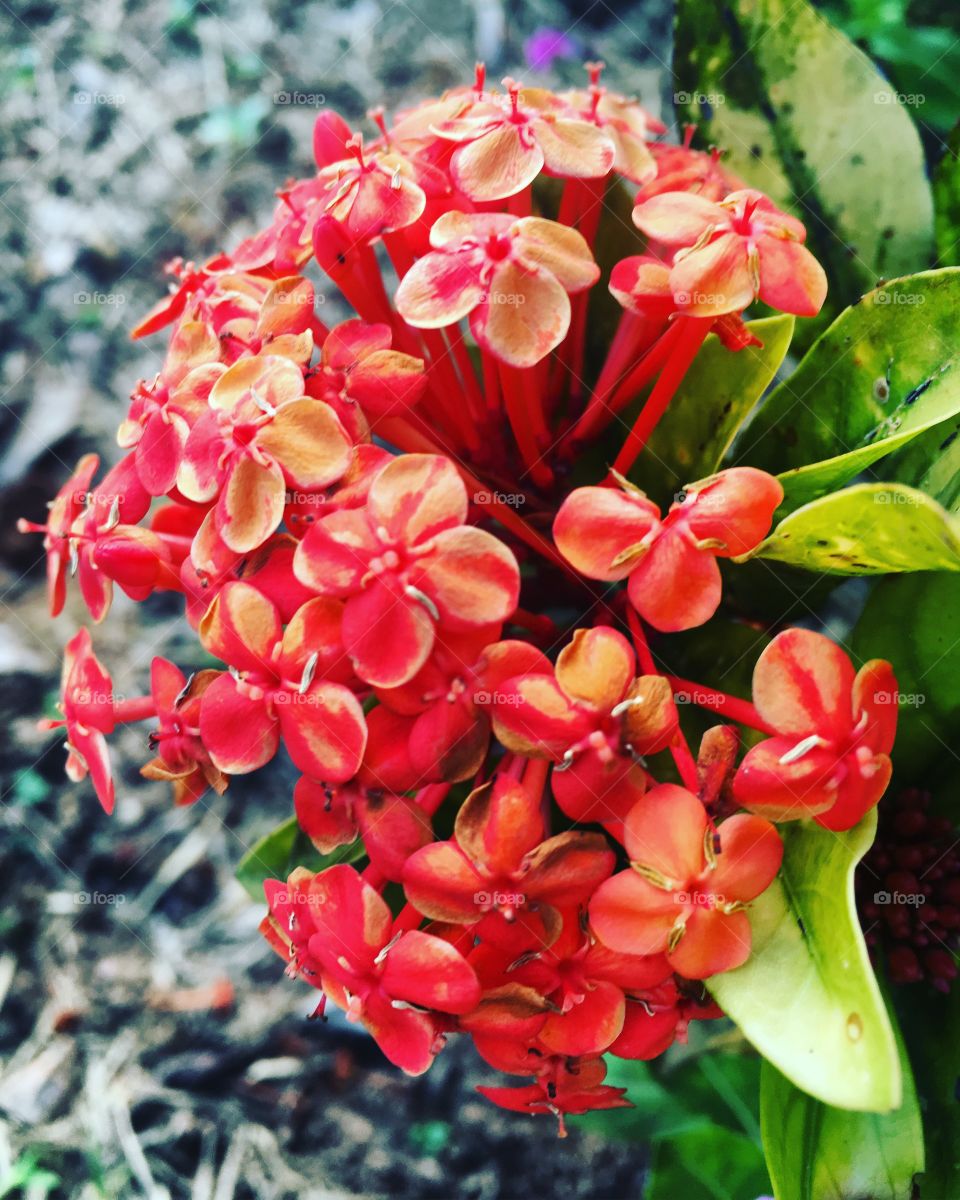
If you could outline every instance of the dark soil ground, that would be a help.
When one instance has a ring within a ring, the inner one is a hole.
[[[554,80],[574,81],[582,58],[606,58],[612,83],[657,109],[669,39],[666,5],[480,0],[355,0],[304,4],[189,0],[0,0],[0,786],[0,1195],[175,1198],[504,1197],[638,1197],[643,1189],[644,1151],[577,1133],[559,1142],[552,1124],[496,1111],[473,1091],[490,1076],[466,1045],[450,1044],[428,1076],[413,1081],[390,1069],[369,1039],[339,1021],[308,1022],[314,997],[290,982],[255,930],[261,914],[232,877],[245,848],[290,812],[290,781],[282,765],[188,810],[172,810],[164,788],[139,779],[147,748],[134,730],[113,741],[120,794],[114,819],[103,816],[89,787],[66,784],[59,738],[37,732],[34,721],[55,695],[61,646],[84,617],[74,603],[56,623],[45,616],[38,545],[12,531],[18,514],[37,518],[79,454],[90,449],[115,458],[114,430],[131,384],[156,371],[163,345],[130,344],[125,331],[162,289],[161,264],[176,253],[199,259],[246,236],[269,215],[274,187],[310,167],[310,131],[318,103],[333,105],[355,123],[374,102],[390,107],[469,78],[475,58],[486,57],[492,74],[522,71],[524,40],[541,25],[567,31],[577,54],[553,65]],[[135,607],[121,598],[96,641],[121,693],[143,691],[151,655],[161,651],[188,668],[197,652],[188,627],[169,601]]]

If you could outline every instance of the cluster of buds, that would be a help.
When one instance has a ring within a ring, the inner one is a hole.
[[[136,327],[135,337],[171,330],[161,373],[137,385],[118,437],[125,456],[97,482],[97,458],[85,457],[33,531],[45,535],[51,612],[61,611],[71,569],[94,623],[106,616],[115,586],[137,601],[159,590],[178,593],[202,647],[223,665],[191,675],[156,657],[147,696],[119,698],[85,628],[67,646],[61,704],[71,778],[89,777],[106,811],[115,805],[107,739],[121,723],[152,721],[147,778],[168,780],[183,805],[267,764],[283,747],[301,774],[292,802],[301,828],[323,854],[360,840],[351,862],[267,882],[263,933],[298,977],[367,1028],[391,1061],[412,1074],[426,1070],[450,1033],[467,1032],[486,1061],[531,1083],[484,1090],[492,1101],[522,1112],[576,1113],[628,1103],[605,1079],[604,1054],[649,1059],[684,1037],[690,1020],[720,1016],[702,981],[743,964],[752,950],[748,908],[778,874],[783,849],[775,823],[807,816],[835,830],[852,826],[888,783],[896,707],[877,699],[897,687],[887,663],[855,668],[827,637],[801,630],[779,631],[756,664],[755,704],[711,693],[725,718],[690,751],[674,699],[688,684],[660,672],[646,638],[704,625],[722,602],[719,561],[751,552],[767,533],[783,493],[773,476],[738,466],[688,484],[665,515],[628,475],[710,330],[735,354],[752,342],[741,313],[755,298],[799,316],[818,311],[826,284],[798,222],[727,174],[718,157],[653,140],[663,129],[633,100],[608,92],[594,63],[585,89],[564,94],[476,81],[386,120],[378,110],[371,142],[328,111],[315,122],[316,173],[284,186],[269,227],[201,266],[176,261],[169,295]],[[633,216],[648,248],[603,274],[593,255],[608,189],[639,187]],[[650,388],[607,477],[572,491],[563,486],[576,459]],[[588,354],[589,297],[599,285],[621,302],[622,318],[602,363]],[[322,324],[307,270],[314,262],[357,315],[331,329]],[[556,597],[550,614],[520,607],[523,591]],[[766,734],[738,765],[740,724]],[[627,585],[597,596],[591,580]],[[578,629],[559,614],[590,611]]]

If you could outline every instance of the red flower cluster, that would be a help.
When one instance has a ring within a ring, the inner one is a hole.
[[[768,733],[737,766],[738,733],[730,724],[709,730],[695,759],[681,726],[672,681],[656,667],[644,627],[666,634],[706,623],[722,603],[719,561],[749,553],[767,534],[783,492],[773,476],[739,466],[687,485],[665,514],[629,479],[636,459],[710,330],[735,354],[750,342],[740,314],[755,298],[798,315],[818,310],[824,282],[798,222],[726,174],[718,157],[649,141],[661,128],[632,100],[608,93],[594,64],[586,88],[560,95],[505,80],[502,93],[476,82],[403,113],[368,143],[331,112],[316,121],[314,175],[285,185],[268,228],[202,266],[174,262],[172,291],[136,329],[136,337],[171,328],[159,376],[137,384],[118,436],[126,455],[96,484],[97,458],[83,459],[39,526],[47,553],[51,611],[61,611],[71,564],[94,622],[106,616],[115,584],[137,601],[161,589],[179,593],[202,648],[222,665],[190,675],[156,657],[147,696],[121,699],[82,629],[66,647],[62,708],[72,779],[89,773],[105,810],[114,805],[106,738],[124,721],[153,721],[147,778],[169,780],[180,804],[263,766],[283,747],[301,774],[293,801],[300,826],[322,854],[360,839],[354,863],[268,880],[264,933],[298,976],[367,1027],[390,1060],[411,1073],[425,1071],[449,1034],[466,1031],[489,1064],[533,1082],[483,1091],[506,1108],[563,1115],[628,1103],[605,1079],[604,1053],[642,1059],[662,1053],[693,1019],[719,1016],[701,981],[742,964],[751,951],[748,907],[776,876],[783,848],[773,822],[809,815],[832,829],[847,828],[878,800],[889,779],[897,687],[887,663],[855,669],[828,638],[801,630],[780,631],[756,664],[755,706],[729,697],[731,720]],[[604,361],[589,348],[588,300],[602,273],[593,256],[607,192],[639,185],[634,217],[649,245],[602,280],[624,308]],[[579,450],[650,389],[608,478],[566,489]],[[328,330],[304,271],[314,262],[358,315]],[[601,598],[591,584],[628,581]]]

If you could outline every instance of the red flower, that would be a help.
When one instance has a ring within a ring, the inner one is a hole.
[[[519,754],[549,757],[560,763],[551,777],[554,794],[564,812],[576,820],[619,820],[643,791],[646,777],[634,758],[665,749],[676,733],[678,716],[667,679],[654,675],[637,677],[635,654],[625,638],[609,626],[578,630],[558,657],[555,672],[528,673],[503,682],[494,694],[494,727],[499,741]]]
[[[185,442],[192,425],[205,409],[209,389],[220,373],[221,341],[208,322],[183,320],[178,325],[171,338],[162,371],[151,386],[140,381],[132,395],[130,409],[118,432],[120,446],[134,450],[134,460],[140,481],[149,494],[155,496],[169,493],[175,485]],[[198,387],[202,379],[206,386]]]
[[[201,671],[187,678],[173,663],[161,657],[154,657],[151,666],[151,695],[156,708],[158,728],[150,733],[150,746],[157,751],[156,757],[140,769],[144,778],[164,780],[172,783],[175,805],[193,804],[209,787],[221,795],[226,789],[228,781],[221,771],[214,765],[200,737],[200,711],[202,698],[206,690],[219,676],[218,672],[210,670]]]
[[[656,176],[658,166],[647,144],[647,135],[652,132],[664,132],[665,128],[660,122],[650,116],[635,99],[612,93],[598,83],[600,71],[601,64],[587,64],[593,81],[588,89],[561,94],[559,98],[567,104],[577,117],[594,125],[604,133],[614,145],[615,153],[613,169],[634,183],[644,184]]]
[[[365,787],[355,782],[336,785],[303,777],[299,778],[294,790],[294,803],[298,824],[320,851],[325,854],[361,836],[370,863],[389,880],[400,882],[407,858],[434,838],[429,819],[414,799],[379,789]]]
[[[777,478],[755,468],[743,467],[724,470],[695,484],[687,485],[661,522],[658,507],[628,482],[621,480],[621,489],[590,487],[577,489],[566,498],[555,519],[553,533],[558,549],[571,564],[589,578],[607,581],[629,578],[628,593],[632,605],[647,622],[664,633],[688,629],[705,623],[716,611],[721,598],[721,577],[716,558],[743,555],[756,547],[768,531],[784,492]]]
[[[340,511],[319,519],[304,537],[295,555],[294,568],[299,579],[322,594],[346,598],[341,636],[359,677],[376,686],[391,687],[408,682],[425,663],[433,647],[438,627],[463,632],[504,620],[516,607],[520,576],[512,552],[491,534],[465,524],[468,507],[466,488],[451,461],[440,456],[408,454],[387,463],[372,482],[365,508]]]
[[[563,1054],[539,1060],[536,1082],[518,1087],[500,1087],[480,1086],[476,1090],[498,1106],[514,1111],[528,1114],[551,1113],[559,1119],[559,1136],[567,1136],[563,1118],[567,1114],[580,1114],[593,1110],[632,1107],[632,1103],[625,1098],[626,1089],[603,1084],[607,1069],[602,1058],[571,1059]]]
[[[889,756],[895,739],[898,699],[896,678],[888,661],[871,660],[856,673],[847,655],[824,635],[804,629],[788,629],[777,636],[760,655],[753,676],[753,698],[759,714],[777,734],[750,749],[733,780],[734,796],[739,804],[778,821],[811,816],[821,825],[837,831],[852,828],[879,800],[889,784],[892,769]]]
[[[634,994],[627,1003],[622,1032],[610,1048],[610,1053],[622,1058],[645,1061],[662,1055],[675,1041],[685,1044],[687,1040],[687,1030],[691,1020],[719,1019],[724,1015],[721,1009],[710,1001],[709,996],[692,992],[692,985],[682,980],[684,990],[680,990],[675,977],[671,977],[655,986]]]
[[[20,518],[16,526],[21,533],[44,533],[43,544],[46,556],[48,602],[51,616],[56,616],[62,611],[66,594],[66,577],[70,556],[70,536],[75,522],[87,506],[90,496],[90,487],[99,465],[99,457],[92,453],[80,459],[72,474],[49,505],[49,514],[44,525]]]
[[[306,489],[323,488],[343,477],[349,467],[353,447],[331,407],[304,395],[303,373],[288,359],[273,354],[239,360],[218,379],[209,394],[209,409],[196,423],[188,436],[177,480],[179,491],[189,500],[205,504],[217,499],[209,517],[228,548],[240,554],[255,549],[276,529],[283,515],[287,486]]]
[[[673,974],[663,955],[642,955],[618,953],[587,936],[581,927],[579,911],[566,911],[560,936],[550,946],[523,957],[508,977],[515,982],[532,988],[551,1002],[552,1009],[537,1035],[538,1043],[554,1054],[577,1056],[600,1053],[616,1042],[622,1032],[627,1007],[626,996],[662,983]]]
[[[662,784],[650,790],[632,809],[625,822],[625,846],[633,868],[613,876],[598,888],[590,904],[590,924],[599,938],[612,949],[635,954],[665,953],[672,968],[689,979],[699,979],[740,966],[750,954],[750,924],[743,908],[770,885],[782,862],[782,844],[774,826],[762,818],[746,815],[732,816],[718,827],[720,851],[715,851],[706,813],[700,801],[685,789],[672,784]]]
[[[398,713],[413,717],[406,734],[411,764],[421,778],[456,782],[471,777],[480,769],[489,745],[491,725],[489,713],[503,680],[532,671],[548,671],[551,665],[543,653],[528,643],[510,640],[496,641],[500,631],[499,625],[461,634],[439,634],[429,659],[413,678],[400,687],[376,689],[383,704]]]
[[[101,805],[108,814],[113,812],[115,795],[106,736],[114,731],[117,722],[112,678],[94,655],[89,631],[82,627],[65,646],[59,707],[64,715],[63,720],[45,719],[37,723],[43,731],[66,727],[68,754],[65,773],[76,783],[89,774]]]
[[[344,143],[341,160],[322,165],[319,179],[326,187],[324,211],[342,224],[351,240],[368,242],[384,234],[405,228],[418,220],[426,205],[425,193],[416,181],[414,171],[404,157],[387,149],[364,150],[362,134],[351,135]]]
[[[429,236],[434,251],[423,256],[405,274],[396,295],[397,309],[413,327],[430,329],[447,326],[469,315],[471,331],[481,347],[512,366],[527,367],[536,364],[562,341],[570,325],[571,306],[568,296],[591,287],[600,275],[585,239],[574,229],[537,217],[516,218],[500,213],[475,214],[448,212],[436,221]]]
[[[457,815],[453,839],[428,845],[408,859],[402,882],[409,901],[428,918],[461,924],[474,924],[490,912],[497,912],[510,922],[520,910],[539,905],[570,906],[586,900],[613,869],[614,857],[602,834],[569,831],[544,840],[545,831],[540,797],[505,776],[476,789],[467,799]]]
[[[323,343],[320,363],[309,374],[306,385],[308,393],[327,402],[356,440],[369,439],[368,419],[397,415],[414,405],[422,395],[427,383],[422,360],[392,349],[392,333],[389,326],[349,320],[333,328]]]
[[[598,126],[570,116],[563,102],[544,89],[527,88],[507,77],[503,80],[507,95],[485,94],[463,114],[440,122],[433,128],[438,137],[458,143],[450,161],[450,173],[457,188],[474,201],[493,201],[512,196],[530,184],[542,170],[566,178],[599,178],[609,173],[616,155],[613,143]]]
[[[303,974],[353,1019],[363,1022],[389,1060],[410,1074],[420,1074],[428,1068],[443,1042],[437,1023],[426,1009],[445,1014],[465,1014],[475,1007],[481,995],[475,972],[458,951],[443,939],[415,930],[392,936],[392,917],[386,902],[348,865],[336,865],[314,876],[300,868],[286,883],[268,879],[264,885],[270,912],[261,928],[273,946],[290,961],[291,974]]]
[[[217,768],[229,774],[248,773],[263,765],[275,755],[281,735],[295,766],[313,777],[341,783],[355,775],[366,745],[367,734],[362,708],[353,693],[340,681],[351,677],[340,640],[341,605],[333,599],[317,598],[300,607],[284,631],[276,606],[251,584],[232,581],[220,591],[200,624],[200,636],[205,648],[228,663],[232,670],[213,681],[204,692],[200,714],[201,738]]]
[[[676,250],[669,278],[675,301],[683,312],[696,316],[715,316],[741,310],[758,298],[778,310],[802,316],[815,316],[826,297],[827,284],[824,270],[803,243],[807,234],[801,222],[777,209],[770,199],[758,191],[743,188],[716,202],[693,192],[666,192],[640,202],[633,212],[633,221],[647,236]]]

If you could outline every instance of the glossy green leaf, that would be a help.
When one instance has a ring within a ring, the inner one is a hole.
[[[957,1098],[960,1087],[960,1064],[957,1053],[960,1042],[960,990],[955,986],[947,996],[922,987],[911,986],[895,989],[903,1034],[914,1071],[924,1117],[926,1162],[919,1189],[920,1200],[931,1200],[960,1196],[960,1103]]]
[[[285,880],[296,867],[303,866],[315,872],[337,863],[354,862],[362,858],[365,852],[360,838],[323,856],[302,832],[294,815],[263,837],[242,857],[235,871],[235,876],[254,900],[264,902],[263,881],[269,878]]]
[[[811,248],[824,264],[832,285],[828,306],[847,304],[882,278],[898,275],[929,263],[932,246],[932,203],[919,136],[907,109],[898,102],[893,88],[865,55],[803,0],[678,0],[674,57],[675,100],[680,120],[697,122],[704,141],[726,149],[728,169],[804,219]]]
[[[776,1200],[910,1200],[914,1176],[924,1168],[924,1143],[920,1109],[902,1039],[898,1038],[904,1097],[899,1107],[887,1113],[853,1112],[824,1104],[799,1090],[766,1061],[761,1076],[760,1107],[763,1142]]]
[[[736,433],[774,377],[789,348],[795,324],[794,317],[781,315],[749,322],[747,327],[764,345],[750,346],[736,352],[728,350],[714,334],[707,338],[630,475],[660,504],[669,504],[682,485],[704,478],[718,469]]]
[[[953,753],[960,737],[960,577],[952,572],[903,576],[880,581],[872,591],[851,636],[853,652],[860,662],[882,656],[894,665],[900,697],[897,738],[893,754],[899,776],[929,785],[936,771],[956,769]],[[953,787],[954,801],[960,816],[960,788]]]
[[[774,560],[818,572],[846,575],[861,575],[940,570],[960,571],[960,523],[925,493],[901,484],[872,483],[855,485],[808,503],[783,519],[769,537],[748,557]]]
[[[947,141],[945,151],[933,175],[933,191],[935,215],[935,239],[938,265],[960,265],[960,123],[952,129]],[[954,106],[954,119],[956,119],[956,110]]]
[[[854,906],[853,869],[873,841],[877,822],[874,810],[852,830],[838,834],[804,822],[780,826],[784,842],[784,865],[775,883],[749,907],[753,951],[744,966],[708,979],[709,990],[751,1043],[798,1087],[830,1105],[878,1113],[900,1106],[901,1075],[893,1031],[870,964]]]
[[[960,269],[950,268],[896,279],[868,293],[858,304],[845,310],[804,356],[794,372],[773,390],[734,448],[734,461],[744,461],[780,475],[786,493],[785,508],[792,509],[830,492],[922,433],[960,414],[960,352],[955,335],[956,313],[960,303]]]

